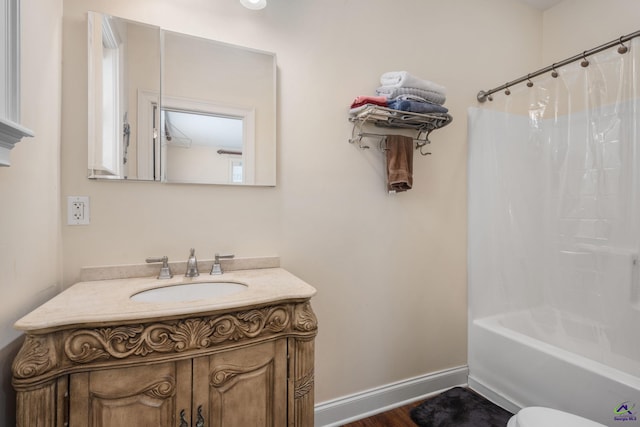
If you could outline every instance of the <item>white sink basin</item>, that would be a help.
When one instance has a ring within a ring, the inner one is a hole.
[[[186,302],[198,300],[209,299],[230,295],[247,290],[247,286],[243,284],[234,282],[200,282],[196,283],[180,284],[150,289],[133,295],[129,299],[139,302]]]

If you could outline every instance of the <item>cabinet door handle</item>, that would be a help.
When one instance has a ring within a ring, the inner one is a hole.
[[[184,409],[180,411],[180,423],[179,427],[189,427],[189,426],[185,418],[185,411]]]
[[[197,418],[196,427],[204,427],[205,424],[204,419],[202,415],[202,405],[199,405],[197,409]]]

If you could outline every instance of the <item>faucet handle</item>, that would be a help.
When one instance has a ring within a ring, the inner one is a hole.
[[[220,262],[218,261],[222,258],[229,259],[234,258],[235,255],[233,254],[229,254],[221,255],[217,253],[215,255],[215,261],[216,261]]]
[[[229,254],[221,255],[217,253],[216,252],[214,263],[211,270],[210,275],[219,275],[223,274],[223,272],[220,263],[220,259],[225,258],[225,259],[229,259],[234,258],[235,254]]]
[[[173,277],[173,276],[168,263],[168,259],[167,255],[162,257],[154,258],[153,257],[145,259],[147,263],[157,263],[162,262],[162,266],[159,274],[157,278],[160,279],[169,279]]]

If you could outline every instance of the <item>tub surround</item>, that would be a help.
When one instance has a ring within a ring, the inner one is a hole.
[[[318,323],[309,301],[316,291],[313,287],[279,267],[236,270],[229,264],[223,276],[201,275],[195,278],[186,278],[177,273],[172,279],[160,280],[155,276],[110,279],[77,283],[19,320],[14,326],[27,334],[25,341],[13,364],[13,385],[17,392],[17,417],[19,425],[82,426],[97,415],[104,427],[115,425],[125,419],[133,425],[151,418],[161,425],[198,425],[204,419],[207,425],[247,425],[258,419],[267,419],[275,425],[309,425],[313,424],[314,342]],[[235,294],[187,302],[137,302],[130,299],[132,295],[153,288],[198,282],[235,282],[245,284],[248,289]],[[129,266],[89,270],[101,277],[111,277],[133,269]],[[277,259],[255,261],[237,260],[236,265],[272,265]],[[247,401],[263,403],[239,411],[238,406]],[[116,414],[101,418],[100,414]]]
[[[512,329],[507,326],[526,321],[522,313],[517,313],[481,318],[470,322],[469,386],[514,413],[523,407],[542,406],[569,412],[606,425],[616,424],[613,411],[626,401],[634,401],[640,394],[640,379],[629,374],[528,336],[523,330]]]

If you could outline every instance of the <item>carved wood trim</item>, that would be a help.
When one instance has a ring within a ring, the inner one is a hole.
[[[101,359],[122,359],[134,356],[146,356],[152,353],[179,353],[191,350],[205,349],[227,341],[238,341],[257,337],[265,334],[284,332],[290,325],[290,316],[286,306],[268,307],[212,317],[203,317],[146,324],[75,330],[64,340],[64,351],[67,358],[76,363],[86,364]]]
[[[305,332],[311,332],[317,330],[317,318],[311,307],[311,303],[307,301],[307,302],[296,305],[294,309],[294,329],[298,331]]]
[[[303,398],[313,390],[314,386],[314,372],[315,371],[311,370],[307,372],[302,377],[295,379],[294,384],[294,398],[297,399]]]
[[[144,386],[140,389],[133,390],[128,394],[118,393],[117,396],[113,396],[107,393],[91,392],[91,396],[101,399],[112,399],[116,398],[120,399],[143,395],[156,399],[163,400],[168,398],[174,395],[176,391],[176,380],[172,377],[165,376],[160,380]]]
[[[52,427],[56,426],[56,417],[54,416],[56,409],[56,387],[55,382],[51,382],[37,389],[28,391],[18,391],[16,394],[16,426],[23,427],[35,426]]]
[[[14,377],[22,379],[36,377],[58,366],[58,359],[56,353],[55,346],[50,336],[39,336],[27,335],[22,346],[13,362],[12,369]]]
[[[233,365],[220,365],[213,370],[210,376],[210,386],[218,388],[222,387],[234,378],[240,375],[257,371],[266,367],[273,363],[273,359],[268,359],[265,363],[258,365],[245,367]]]
[[[294,425],[299,426],[313,425],[314,419],[314,384],[315,380],[314,363],[315,344],[312,336],[307,335],[302,337],[298,336],[293,339],[294,344],[293,349],[294,362],[293,373],[293,411]],[[310,320],[305,325],[310,325]],[[311,319],[315,320],[314,314]],[[304,312],[309,313],[305,308]]]

